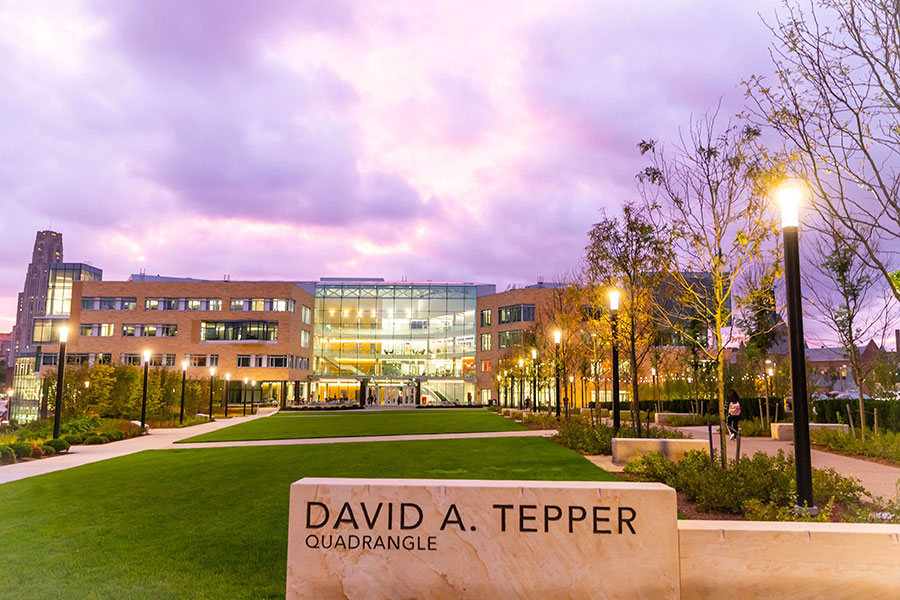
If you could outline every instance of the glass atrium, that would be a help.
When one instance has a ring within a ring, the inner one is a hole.
[[[417,393],[424,403],[453,402],[464,404],[474,397],[475,365],[475,319],[477,286],[473,284],[419,283],[344,280],[320,282],[315,285],[315,354],[313,371],[318,381],[315,396],[319,401],[330,398],[359,400],[362,393],[368,404],[414,404]]]

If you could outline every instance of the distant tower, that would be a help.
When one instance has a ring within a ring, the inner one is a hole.
[[[34,318],[46,314],[50,264],[63,261],[63,248],[62,233],[46,230],[37,232],[31,262],[28,266],[23,292],[18,295],[16,322],[12,332],[11,351],[7,364],[12,367],[17,355],[29,354],[33,352],[32,337]]]

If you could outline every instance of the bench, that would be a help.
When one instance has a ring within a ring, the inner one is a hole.
[[[639,455],[644,455],[654,452],[660,453],[673,462],[680,461],[687,452],[694,451],[709,452],[709,442],[705,440],[681,439],[618,438],[617,438],[612,438],[612,459],[614,464],[624,464]]]
[[[689,417],[692,415],[689,413],[660,412],[655,414],[654,419],[654,423],[658,425],[664,425],[669,417]]]
[[[793,441],[794,437],[793,427],[793,423],[771,423],[771,439],[779,441]],[[809,428],[810,432],[818,430],[838,430],[846,432],[849,430],[849,426],[845,424],[810,423]]]

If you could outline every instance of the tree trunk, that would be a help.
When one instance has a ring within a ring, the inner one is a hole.
[[[720,423],[720,439],[721,459],[722,467],[726,466],[727,462],[726,427],[725,404],[725,365],[721,351],[716,364],[717,374],[717,385],[718,403]]]
[[[858,404],[860,419],[860,431],[861,439],[865,439],[866,435],[866,422],[864,398],[861,382],[861,369],[859,366],[859,358],[854,359],[851,354],[851,367],[854,378],[856,381],[858,393]]]
[[[632,418],[637,437],[642,437],[642,430],[640,418],[639,397],[639,378],[636,351],[636,342],[634,332],[634,320],[632,317],[632,329],[630,337],[629,357],[631,361],[632,397]]]

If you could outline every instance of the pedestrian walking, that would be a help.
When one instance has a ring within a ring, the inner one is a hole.
[[[728,428],[731,441],[735,439],[739,432],[739,424],[741,413],[741,408],[740,399],[737,393],[734,389],[730,389],[727,395],[728,406],[727,427]]]

